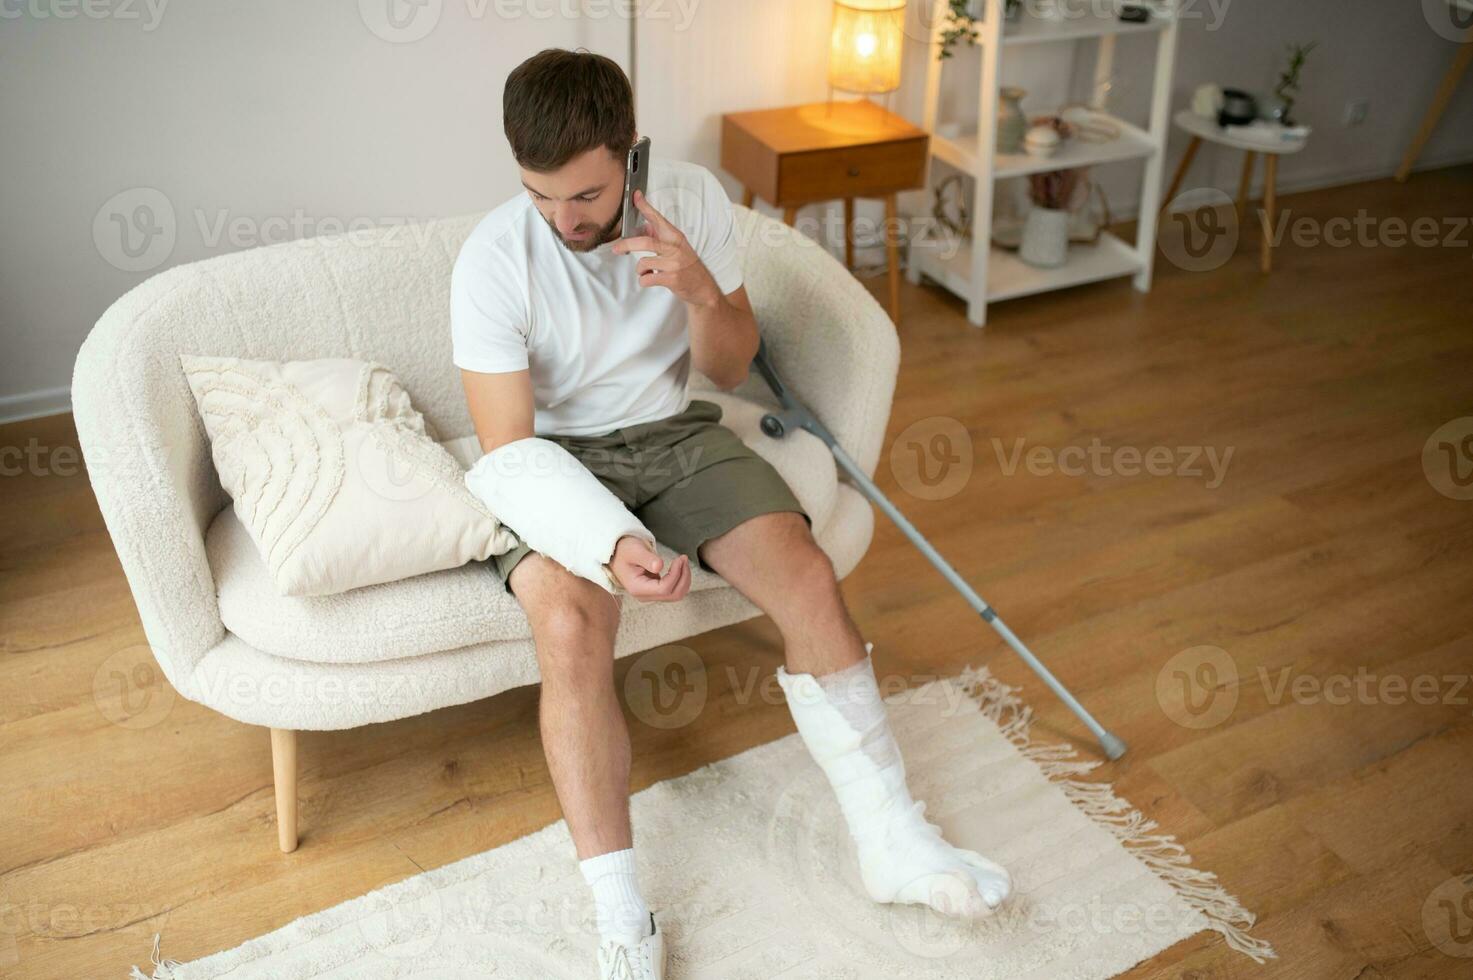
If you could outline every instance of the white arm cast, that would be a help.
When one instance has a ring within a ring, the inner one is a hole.
[[[505,444],[482,456],[465,475],[465,485],[504,524],[517,533],[531,548],[559,562],[570,571],[614,592],[601,566],[610,559],[618,540],[625,535],[639,536],[655,548],[655,536],[581,462],[558,443],[534,435]]]

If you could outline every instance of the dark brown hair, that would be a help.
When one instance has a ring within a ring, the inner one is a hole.
[[[605,146],[621,161],[634,141],[635,130],[633,95],[629,79],[617,63],[604,56],[588,52],[548,48],[518,65],[507,78],[503,95],[504,130],[517,163],[525,169],[540,172],[556,170],[575,157],[598,146]]]

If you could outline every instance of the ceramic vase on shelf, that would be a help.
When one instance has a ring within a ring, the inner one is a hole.
[[[999,90],[998,117],[996,132],[996,149],[998,153],[1013,154],[1022,152],[1024,138],[1029,125],[1021,106],[1021,99],[1025,97],[1026,90],[1016,87],[1004,87]]]
[[[1035,206],[1028,213],[1024,223],[1019,256],[1025,263],[1042,268],[1055,268],[1064,264],[1067,254],[1069,230],[1069,210]]]

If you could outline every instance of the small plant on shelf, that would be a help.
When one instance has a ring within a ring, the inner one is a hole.
[[[946,28],[942,31],[938,59],[944,60],[953,56],[952,46],[963,40],[969,45],[975,46],[978,38],[977,20],[970,14],[971,0],[949,0],[948,11],[945,18]]]
[[[1278,101],[1277,114],[1279,122],[1286,126],[1295,126],[1292,116],[1294,105],[1300,90],[1300,75],[1308,54],[1316,47],[1318,42],[1311,42],[1307,44],[1289,44],[1287,48],[1288,56],[1288,63],[1280,75],[1274,93]]]
[[[953,46],[961,40],[973,47],[977,44],[979,33],[977,26],[978,18],[970,13],[977,0],[949,0],[947,13],[944,20],[947,25],[941,34],[938,55],[938,60],[944,60],[953,56]],[[1010,21],[1016,21],[1022,9],[1022,0],[1002,0],[1004,19]]]

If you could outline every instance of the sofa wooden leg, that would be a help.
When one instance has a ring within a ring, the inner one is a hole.
[[[272,728],[271,735],[273,769],[279,845],[282,851],[289,853],[295,850],[298,844],[297,825],[297,744],[295,731]]]

